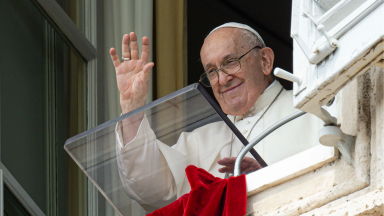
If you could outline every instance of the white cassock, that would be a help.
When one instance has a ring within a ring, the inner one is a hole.
[[[181,134],[176,144],[171,147],[158,140],[144,115],[136,136],[132,141],[123,145],[121,141],[122,136],[119,124],[116,131],[119,174],[124,187],[129,196],[137,201],[149,212],[165,205],[176,198],[190,191],[190,186],[184,171],[189,164],[202,168],[217,177],[224,178],[224,174],[217,171],[221,166],[216,162],[225,157],[236,157],[244,145],[238,139],[234,139],[234,135],[227,125],[223,122],[212,123],[199,128],[190,133],[185,132]],[[255,149],[265,161],[269,165],[310,148],[318,144],[317,133],[321,126],[321,122],[317,117],[307,114],[294,120],[278,129],[255,146]],[[260,96],[253,107],[245,114],[241,116],[227,116],[245,137],[250,141],[278,121],[297,111],[293,106],[292,91],[285,90],[278,81],[274,81]],[[269,106],[276,97],[275,103]],[[247,157],[253,157],[248,152]],[[265,114],[260,118],[265,111]]]

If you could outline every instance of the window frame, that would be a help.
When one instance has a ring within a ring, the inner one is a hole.
[[[310,64],[297,42],[294,42],[294,54],[293,73],[297,76],[303,78],[302,85],[293,84],[294,100],[294,106],[299,109],[316,115],[324,120],[324,118],[313,111],[313,107],[320,106],[325,104],[336,95],[339,90],[347,83],[351,81],[358,74],[367,71],[371,65],[375,64],[384,58],[379,56],[382,51],[380,45],[383,39],[377,32],[363,35],[363,38],[354,39],[352,34],[356,34],[357,30],[356,25],[360,27],[368,23],[373,23],[370,25],[384,25],[378,20],[379,12],[383,10],[384,5],[382,1],[378,0],[368,0],[357,9],[341,23],[330,30],[329,34],[339,40],[339,46],[318,64]],[[291,35],[293,38],[295,34],[299,35],[304,43],[308,44],[312,44],[316,42],[317,45],[326,42],[324,35],[316,40],[315,32],[318,33],[315,25],[308,19],[301,16],[304,9],[313,8],[314,1],[293,0],[292,24],[291,29]],[[354,40],[354,44],[346,45],[352,40]],[[363,40],[370,40],[364,43]],[[345,2],[350,0],[343,0]],[[357,19],[351,20],[355,17]]]
[[[343,0],[338,3],[324,14],[317,20],[319,24],[323,24],[325,26],[331,37],[340,38],[344,34],[343,31],[344,28],[348,28],[348,25],[351,23],[367,10],[376,3],[381,1],[379,0],[359,0],[360,5],[357,6],[357,8],[353,8],[352,3],[356,2],[352,0]],[[323,36],[314,42],[319,46],[324,43],[327,42],[326,38]],[[337,14],[341,13],[341,16],[334,21],[333,20]]]
[[[4,185],[5,183],[15,196],[25,208],[28,212],[32,214],[33,215],[42,216],[46,215],[43,212],[37,205],[34,201],[23,188],[8,170],[4,165],[4,164],[0,162],[0,171],[2,172],[1,181],[1,206],[0,210],[1,210],[0,214],[3,215],[4,210],[3,205],[3,183]]]
[[[32,2],[53,28],[55,32],[59,34],[65,42],[72,45],[77,53],[83,58],[86,63],[86,70],[85,68],[86,78],[83,85],[86,85],[84,106],[87,108],[85,126],[87,130],[97,125],[97,94],[95,94],[97,87],[97,53],[96,46],[97,40],[96,36],[97,18],[96,1],[88,0],[84,0],[84,4],[88,6],[83,9],[85,25],[84,34],[81,31],[61,7],[55,0],[32,0]],[[15,196],[23,205],[30,214],[35,215],[45,215],[42,211],[3,164],[0,161],[0,170],[2,170],[3,178],[4,182]],[[98,209],[98,203],[97,199],[98,193],[96,188],[89,182],[85,180],[88,184],[85,186],[87,195],[86,197],[88,203],[92,202],[92,208],[84,208],[84,212],[88,212],[89,215],[97,215]],[[49,178],[47,180],[51,186],[56,186],[57,179],[56,170],[57,161],[54,154],[60,146],[52,146],[48,154]],[[49,214],[56,215],[58,205],[56,197],[57,190],[53,190],[50,199]],[[47,35],[47,41],[52,40],[53,35]],[[3,190],[1,190],[1,197],[3,194]],[[1,214],[4,213],[2,208]],[[0,148],[1,146],[1,138],[0,140]]]

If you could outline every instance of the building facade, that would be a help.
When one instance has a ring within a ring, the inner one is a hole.
[[[338,3],[346,4],[353,1],[342,0],[290,1],[222,1],[216,0],[194,1],[167,0],[163,1],[147,0],[108,1],[104,0],[1,0],[0,5],[0,27],[3,31],[0,42],[0,143],[4,215],[118,215],[63,149],[64,140],[120,115],[119,98],[113,66],[108,52],[111,47],[116,47],[119,54],[123,34],[135,31],[139,38],[146,36],[152,41],[150,61],[156,62],[151,80],[151,89],[148,102],[159,98],[197,81],[203,71],[199,59],[199,51],[207,33],[216,26],[231,21],[246,23],[255,28],[263,37],[267,44],[275,50],[276,58],[275,65],[294,72],[297,76],[306,77],[306,86],[293,84],[297,107],[311,113],[311,109],[303,105],[318,102],[337,120],[334,126],[340,128],[343,133],[353,138],[348,159],[335,147],[318,146],[247,176],[248,198],[247,215],[384,215],[383,195],[384,119],[384,65],[382,53],[377,54],[375,62],[356,71],[340,84],[336,78],[345,76],[343,72],[330,76],[325,72],[312,77],[310,72],[304,76],[305,71],[311,71],[311,67],[296,42],[292,42],[288,33],[290,20],[286,18],[277,18],[279,14],[292,14],[292,35],[295,39],[295,28],[307,44],[311,45],[326,41],[310,20],[302,21],[302,14],[296,15],[297,8],[311,7],[315,17],[320,17]],[[309,92],[314,85],[310,81],[319,79],[320,87],[327,80],[334,84],[327,95],[319,89],[317,96],[327,100],[305,103],[305,98],[318,99]],[[326,71],[328,63],[337,57],[337,51],[347,44],[338,48],[323,61],[315,63]],[[344,57],[365,61],[369,56],[357,49]],[[382,0],[360,0],[359,4],[382,4]],[[132,208],[131,215],[144,215],[142,208]],[[380,39],[375,50],[383,50],[383,43]],[[324,21],[336,26],[328,16]],[[360,31],[364,36],[368,30]],[[355,44],[351,38],[349,44]]]
[[[256,194],[248,196],[247,212],[251,215],[348,215],[384,215],[383,202],[383,164],[382,160],[384,143],[382,138],[383,134],[383,89],[384,83],[383,68],[374,66],[346,86],[340,93],[341,118],[340,127],[343,132],[354,137],[355,141],[352,156],[354,160],[352,164],[347,161],[344,156],[340,154],[334,160],[319,167],[314,166],[304,174],[278,184],[270,184]]]

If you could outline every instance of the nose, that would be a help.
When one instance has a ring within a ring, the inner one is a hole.
[[[226,85],[229,81],[233,79],[233,75],[228,74],[222,70],[219,70],[218,73],[219,78],[218,83],[221,85]]]

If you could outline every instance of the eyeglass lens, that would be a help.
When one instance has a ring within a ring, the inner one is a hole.
[[[221,65],[221,66],[218,70],[204,73],[201,80],[202,84],[208,87],[211,87],[218,83],[219,76],[219,72],[222,71],[227,74],[233,74],[239,71],[241,67],[241,65],[239,61],[237,60],[229,60]]]

